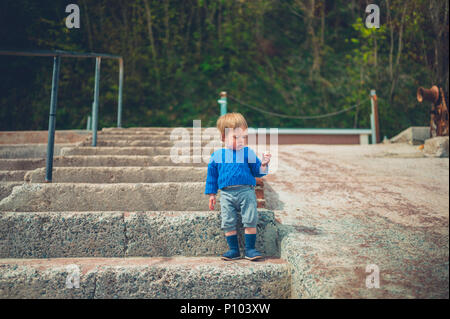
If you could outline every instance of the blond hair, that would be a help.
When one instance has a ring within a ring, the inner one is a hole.
[[[228,128],[234,129],[237,128],[242,127],[246,129],[248,128],[247,122],[246,121],[242,114],[234,112],[230,113],[228,113],[223,115],[218,118],[216,125],[217,129],[220,131],[222,139],[223,141],[225,138],[225,129]]]

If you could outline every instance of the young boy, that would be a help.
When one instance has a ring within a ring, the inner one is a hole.
[[[271,155],[265,153],[262,162],[250,148],[246,146],[248,135],[248,127],[245,118],[239,113],[229,113],[220,117],[217,122],[217,128],[220,132],[222,140],[225,144],[225,148],[215,151],[211,156],[208,166],[205,194],[209,195],[209,207],[212,211],[216,202],[216,192],[221,189],[220,203],[221,207],[221,226],[224,231],[229,248],[227,252],[222,255],[223,260],[241,259],[236,228],[237,220],[237,212],[241,211],[242,221],[245,231],[245,258],[252,261],[262,259],[262,254],[255,249],[256,235],[256,227],[258,219],[257,202],[255,191],[256,182],[255,177],[261,177],[268,174],[268,165]]]

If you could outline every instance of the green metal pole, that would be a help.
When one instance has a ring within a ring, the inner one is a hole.
[[[98,117],[99,99],[99,91],[100,71],[101,57],[96,57],[95,79],[94,94],[94,105],[93,126],[93,131],[92,146],[96,146],[97,142]]]
[[[90,129],[93,133],[93,128],[94,114],[95,104],[96,103],[92,102],[91,113],[91,122]]]
[[[48,142],[47,148],[46,167],[46,173],[45,182],[52,182],[53,155],[54,153],[54,143],[56,114],[57,102],[57,98],[59,82],[60,61],[61,57],[59,56],[54,56],[53,74],[52,81],[52,86],[49,117]]]
[[[220,93],[220,97],[221,97],[218,101],[218,102],[220,105],[220,112],[221,116],[226,114],[227,112],[227,93],[223,91],[223,92]]]
[[[123,79],[123,59],[119,59],[119,83],[118,108],[117,127],[120,128],[121,128],[122,124],[122,99]]]

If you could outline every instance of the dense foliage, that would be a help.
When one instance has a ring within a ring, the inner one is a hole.
[[[108,53],[122,55],[125,64],[123,126],[192,126],[192,119],[202,119],[202,126],[214,125],[219,113],[218,98],[221,90],[249,105],[272,112],[296,116],[331,113],[359,103],[357,108],[331,117],[304,120],[271,116],[229,99],[228,110],[242,112],[252,127],[370,128],[370,89],[376,89],[378,95],[381,136],[391,136],[410,126],[428,126],[430,104],[416,102],[417,86],[443,85],[448,97],[448,0],[394,0],[372,1],[380,6],[381,28],[365,28],[367,0],[290,0],[286,1],[266,0],[243,1],[231,0],[136,0],[132,1],[106,0],[57,1],[53,0],[1,0],[0,5],[0,49],[45,50],[59,49],[72,51]],[[53,59],[41,57],[22,57],[0,56],[0,130],[47,129]],[[95,59],[62,58],[56,125],[57,129],[85,128],[93,97]],[[102,60],[100,90],[99,128],[116,125],[117,110],[118,62],[113,60]],[[79,29],[67,29],[65,8],[70,3],[76,3],[80,9],[81,25]]]

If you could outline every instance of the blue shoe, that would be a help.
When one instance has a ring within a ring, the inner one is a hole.
[[[241,256],[239,251],[234,250],[230,250],[228,251],[222,255],[221,259],[224,260],[228,261],[241,259]]]
[[[263,258],[262,254],[258,251],[255,249],[256,235],[257,234],[245,234],[245,259],[252,261],[258,260]]]
[[[232,260],[236,260],[241,258],[238,241],[237,235],[234,235],[230,236],[226,236],[226,238],[228,245],[230,249],[224,254],[222,255],[221,259],[229,261]]]
[[[258,251],[255,249],[250,249],[245,251],[245,259],[252,261],[258,260],[263,258],[262,254]]]

